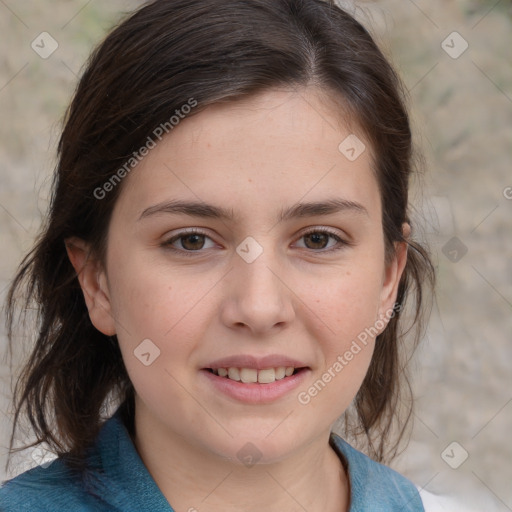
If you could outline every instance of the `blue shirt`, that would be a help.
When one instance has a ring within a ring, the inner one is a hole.
[[[54,460],[49,466],[33,468],[4,483],[0,490],[0,512],[107,512],[174,512],[149,473],[137,452],[127,429],[118,411],[104,424],[96,441],[87,457],[87,470],[82,478],[70,471],[60,458]],[[391,469],[374,461],[352,447],[339,436],[332,434],[330,442],[348,472],[351,491],[350,512],[425,512],[420,496],[413,483]]]

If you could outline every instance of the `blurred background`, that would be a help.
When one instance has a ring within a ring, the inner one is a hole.
[[[339,1],[369,28],[401,74],[408,90],[416,142],[426,158],[426,173],[411,197],[425,237],[431,247],[438,273],[437,297],[427,334],[413,361],[416,407],[410,445],[391,465],[430,493],[454,496],[460,505],[455,510],[512,511],[512,244],[512,65],[512,3],[508,0],[380,0],[363,2]],[[42,0],[0,0],[0,113],[0,291],[1,303],[21,257],[30,249],[48,205],[48,191],[62,117],[88,54],[118,19],[142,3],[134,0]],[[27,460],[8,474],[4,469],[10,429],[10,371],[6,359],[0,359],[0,480],[36,464],[37,456]],[[0,351],[4,358],[6,341],[3,316],[0,323]],[[18,339],[16,347],[23,351],[23,339]]]

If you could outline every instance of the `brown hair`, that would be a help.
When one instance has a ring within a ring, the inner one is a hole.
[[[49,214],[33,249],[24,257],[9,291],[7,302],[8,338],[13,345],[17,302],[37,309],[38,328],[34,348],[16,384],[14,425],[10,448],[12,454],[15,428],[23,414],[27,417],[39,442],[45,442],[59,455],[68,454],[80,459],[99,431],[107,398],[133,406],[134,390],[126,372],[116,338],[103,335],[91,323],[77,276],[66,254],[64,239],[75,236],[86,240],[100,259],[104,259],[109,219],[123,183],[99,197],[97,192],[126,162],[169,117],[193,98],[197,104],[190,116],[216,102],[236,100],[275,87],[313,85],[340,99],[370,142],[383,206],[383,228],[388,256],[393,253],[394,242],[403,241],[401,227],[408,219],[408,193],[413,157],[410,127],[400,80],[365,28],[332,2],[316,0],[156,0],[144,6],[115,28],[92,54],[66,114],[65,124],[59,144]],[[410,391],[401,361],[402,307],[408,294],[414,293],[414,326],[421,325],[426,287],[434,284],[434,272],[426,249],[409,238],[408,260],[398,289],[398,307],[384,332],[378,336],[369,370],[354,402],[355,418],[346,418],[347,433],[364,434],[371,457],[383,462],[388,452],[394,455],[411,413],[410,407],[394,441],[390,439],[404,387],[399,384],[405,376],[405,391]],[[408,343],[413,350],[419,339],[419,333]]]

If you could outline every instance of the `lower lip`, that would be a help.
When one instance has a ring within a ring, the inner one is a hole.
[[[273,402],[283,397],[299,386],[310,372],[309,369],[304,368],[293,375],[267,384],[251,383],[244,383],[216,375],[207,370],[200,371],[217,390],[232,398],[242,402],[256,404]]]

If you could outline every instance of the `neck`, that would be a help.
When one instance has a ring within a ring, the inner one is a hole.
[[[348,478],[339,458],[329,444],[329,431],[315,438],[308,446],[299,449],[287,458],[274,463],[254,465],[250,467],[234,463],[191,445],[185,439],[172,436],[161,425],[139,420],[135,418],[135,445],[149,472],[165,497],[176,511],[199,512],[206,509],[210,512],[233,512],[241,510],[252,512],[264,510],[270,512],[286,510],[290,512],[309,510],[307,512],[346,512],[349,508],[349,487]]]

